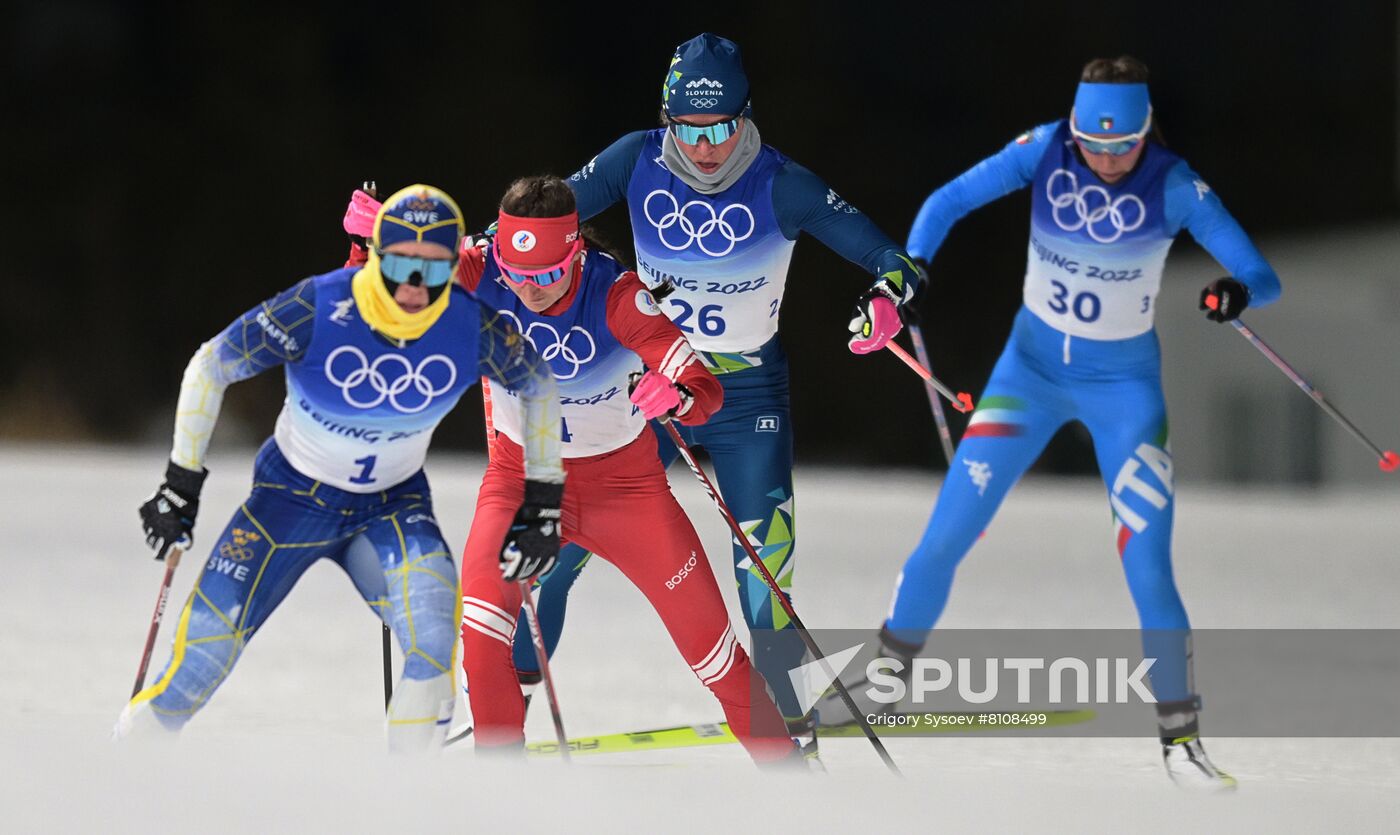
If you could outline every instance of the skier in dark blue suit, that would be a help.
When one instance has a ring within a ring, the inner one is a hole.
[[[901,248],[815,174],[762,142],[753,119],[748,83],[737,44],[707,32],[680,45],[666,73],[662,101],[666,127],[624,135],[570,178],[582,220],[625,200],[630,215],[639,275],[662,299],[662,309],[688,337],[697,354],[725,388],[725,407],[702,425],[679,427],[687,443],[705,447],[714,464],[719,490],[781,588],[790,589],[794,564],[793,434],[789,405],[787,359],[777,334],[791,255],[799,235],[805,231],[876,278],[858,302],[851,326],[850,350],[863,354],[881,349],[901,329],[900,308],[912,298],[920,279],[916,266]],[[755,660],[795,733],[809,737],[810,718],[793,695],[786,671],[801,658],[802,649],[784,612],[739,543],[732,548],[741,607],[750,629],[779,631],[771,640],[755,643]],[[540,615],[551,649],[562,628],[566,595],[588,556],[579,546],[564,547],[559,567],[542,581]],[[525,680],[535,668],[528,635],[517,634],[516,664]],[[669,464],[679,455],[664,431],[654,425],[663,462]]]

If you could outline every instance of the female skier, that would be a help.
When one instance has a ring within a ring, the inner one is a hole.
[[[517,180],[503,197],[494,240],[462,251],[458,278],[484,304],[515,324],[553,370],[561,396],[563,457],[567,479],[562,490],[562,537],[598,552],[615,565],[650,601],[697,678],[720,702],[732,730],[757,764],[803,764],[772,702],[754,685],[748,656],[737,641],[721,595],[696,532],[672,494],[647,419],[665,417],[689,426],[705,422],[723,403],[724,390],[700,361],[679,328],[665,317],[637,276],[582,240],[573,192],[562,179],[536,176]],[[521,502],[523,451],[531,436],[516,390],[491,386],[495,436],[462,563],[463,659],[478,751],[522,751],[525,706],[511,654],[521,602],[521,585],[498,568],[499,547]],[[558,508],[560,487],[549,484],[549,503]],[[525,482],[527,505],[533,484]]]
[[[666,72],[661,106],[665,127],[627,133],[569,178],[585,221],[621,201],[627,203],[640,276],[658,294],[663,311],[689,338],[702,362],[719,380],[725,392],[725,409],[702,423],[679,427],[687,444],[705,447],[713,462],[718,486],[758,553],[785,591],[791,586],[794,564],[793,430],[789,407],[787,359],[777,333],[791,254],[803,231],[875,277],[858,301],[850,325],[849,350],[862,355],[881,349],[902,327],[899,309],[912,298],[921,277],[902,249],[818,176],[763,142],[753,119],[748,80],[737,43],[706,32],[679,45]],[[803,649],[782,609],[738,542],[732,548],[741,609],[750,630],[774,630],[773,641],[755,642],[757,663],[791,728],[816,755],[811,720],[793,692],[786,673],[802,659]],[[559,566],[542,580],[540,617],[551,651],[563,627],[567,594],[588,556],[582,548],[568,545],[561,553]],[[526,684],[535,665],[528,635],[517,636],[516,660]],[[671,463],[679,455],[664,431],[655,425],[662,462]]]
[[[508,319],[481,305],[452,281],[463,224],[456,202],[436,188],[415,184],[392,195],[352,231],[368,237],[367,262],[309,278],[248,311],[198,350],[188,365],[179,394],[173,447],[164,482],[139,510],[148,543],[161,559],[175,543],[192,541],[209,442],[227,386],[282,365],[288,394],[273,435],[257,454],[251,492],[217,540],[178,621],[171,660],[156,681],[133,696],[118,722],[117,735],[176,732],[202,708],[229,675],[248,643],[310,565],[325,557],[339,565],[397,637],[406,662],[386,718],[393,751],[431,751],[440,747],[452,715],[454,653],[459,609],[452,557],[435,520],[431,493],[423,466],[433,432],[469,387],[484,376],[517,391],[530,440],[516,486],[515,526],[492,546],[515,561],[511,569],[526,574],[549,567],[558,553],[553,526],[561,480],[558,398],[553,376]]]
[[[1152,677],[1165,765],[1173,780],[1216,788],[1234,787],[1234,779],[1210,764],[1197,733],[1198,699],[1189,676],[1189,621],[1174,582],[1169,552],[1175,492],[1154,317],[1163,264],[1174,238],[1185,229],[1230,272],[1201,291],[1201,307],[1214,322],[1233,320],[1247,307],[1268,305],[1281,295],[1278,278],[1209,186],[1155,134],[1145,65],[1127,57],[1093,60],[1084,68],[1070,117],[1035,127],[928,197],[914,223],[907,250],[927,264],[958,218],[1023,186],[1031,186],[1033,206],[1022,309],[960,445],[921,541],[903,567],[882,636],[888,654],[909,656],[918,651],[944,608],[956,567],[994,515],[1002,499],[1061,425],[1079,419],[1091,434],[1113,515],[1116,545],[1144,634],[1144,648],[1159,661]]]

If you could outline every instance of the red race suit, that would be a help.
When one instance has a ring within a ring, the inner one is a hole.
[[[464,245],[458,279],[484,303],[512,319],[553,369],[561,394],[565,480],[561,536],[611,561],[649,600],[695,675],[718,698],[732,731],[757,763],[792,757],[797,750],[735,636],[721,594],[696,532],[671,492],[652,431],[628,399],[627,375],[650,367],[686,387],[694,398],[678,419],[685,424],[701,424],[723,404],[723,388],[695,356],[683,334],[660,310],[640,279],[600,250],[586,249],[566,294],[540,314],[530,311],[509,288],[487,249]],[[512,659],[512,643],[522,600],[521,584],[502,580],[498,559],[502,541],[524,496],[519,402],[498,386],[492,389],[494,438],[462,564],[463,659],[478,748],[522,745],[525,708]]]

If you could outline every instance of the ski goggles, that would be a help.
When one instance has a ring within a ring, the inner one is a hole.
[[[419,274],[422,285],[432,288],[440,287],[452,280],[457,260],[455,256],[445,259],[403,255],[375,249],[380,261],[380,274],[388,280],[397,283],[410,283],[414,273]]]
[[[515,284],[531,283],[539,287],[547,287],[565,278],[568,274],[574,258],[582,247],[582,239],[577,237],[563,259],[554,264],[541,267],[521,267],[508,265],[500,256],[498,246],[492,246],[492,256],[502,275]]]
[[[668,118],[667,123],[672,135],[679,141],[688,145],[696,145],[703,136],[713,145],[718,145],[726,141],[736,133],[742,116],[738,116],[727,121],[705,126],[698,126],[681,123]]]
[[[1151,129],[1151,109],[1149,105],[1146,120],[1140,130],[1134,133],[1108,138],[1100,137],[1085,133],[1079,130],[1075,123],[1075,115],[1072,109],[1070,123],[1070,129],[1073,137],[1086,153],[1121,156],[1129,153],[1143,141]]]

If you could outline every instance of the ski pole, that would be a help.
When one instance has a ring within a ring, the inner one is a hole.
[[[389,709],[393,691],[393,686],[391,652],[391,632],[387,622],[382,622],[381,635],[385,708],[387,713]]]
[[[480,380],[483,402],[483,410],[488,460],[492,451],[493,446],[494,432],[492,397],[488,378],[483,375]],[[452,729],[444,742],[444,747],[460,742],[473,734],[474,726],[469,723],[464,723]]]
[[[747,555],[773,593],[809,651],[822,666],[824,674],[831,679],[848,711],[852,714],[886,766],[897,776],[904,776],[855,703],[846,687],[832,669],[812,636],[800,619],[773,576],[761,559],[718,492],[671,420],[663,418],[662,423],[673,443],[724,518],[734,537],[743,547]]]
[[[529,580],[523,580],[519,583],[522,594],[522,600],[535,653],[552,718],[560,753],[565,763],[570,763],[571,759],[568,738],[564,728],[560,709],[548,662],[548,655],[534,600],[531,592]]]
[[[563,724],[557,696],[548,663],[548,654],[531,589],[531,581],[524,580],[519,583],[528,626],[554,726],[561,757],[567,763],[571,761],[568,739]],[[481,380],[483,396],[484,419],[487,438],[488,458],[492,451],[495,434],[494,429],[492,396],[489,381],[484,376]],[[450,744],[471,735],[472,729],[467,728],[448,739],[444,744]]]
[[[173,546],[165,556],[166,568],[151,621],[132,693],[132,699],[143,689],[155,642],[168,600],[174,573],[180,561],[183,551],[180,546]]]
[[[888,341],[885,346],[946,399],[959,411],[965,413],[973,411],[973,402],[970,394],[963,392],[955,393],[932,374],[929,370],[894,341]]]
[[[942,448],[949,468],[953,465],[955,451],[945,414],[936,389],[930,381],[926,381],[926,390]],[[921,328],[918,324],[910,323],[909,330],[918,362],[923,368],[931,368]]]
[[[1393,450],[1383,450],[1373,442],[1297,372],[1256,334],[1240,320],[1234,319],[1229,323],[1274,365],[1321,408],[1378,458],[1378,467],[1385,472],[1393,472],[1400,468],[1400,456]],[[1213,310],[1218,307],[1219,299],[1211,294],[1205,301],[1206,305]]]
[[[391,640],[391,631],[387,619],[382,622],[381,639],[385,708],[387,713],[389,709],[393,690]],[[374,198],[378,197],[376,181],[371,179],[362,180],[361,190]],[[359,241],[362,247],[366,244],[362,237]]]

